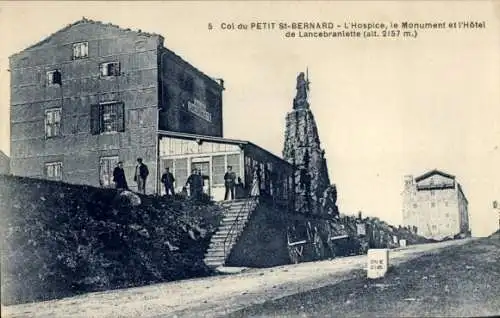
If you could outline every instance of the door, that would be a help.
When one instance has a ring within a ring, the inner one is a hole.
[[[100,165],[99,169],[100,177],[100,185],[104,187],[112,187],[114,186],[113,179],[113,173],[114,169],[117,165],[119,159],[116,155],[111,157],[101,157],[100,160]]]
[[[210,165],[209,161],[202,161],[198,162],[192,162],[191,165],[191,169],[194,169],[201,170],[202,178],[203,176],[204,184],[203,189],[204,193],[210,196]]]

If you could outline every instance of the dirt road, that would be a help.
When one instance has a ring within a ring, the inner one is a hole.
[[[367,279],[364,271],[358,271],[357,277],[329,286],[247,307],[226,316],[226,318],[255,317],[365,317],[369,318],[388,317],[498,317],[500,313],[500,286],[497,282],[500,278],[500,234],[495,237],[482,239],[460,246],[453,246],[444,250],[439,253],[424,255],[410,262],[404,263],[392,269],[382,278],[374,280]]]
[[[94,293],[52,301],[12,306],[2,307],[2,317],[170,317],[219,317],[249,306],[335,284],[345,280],[355,278],[366,265],[366,255],[352,257],[340,258],[329,261],[314,262],[263,269],[252,269],[239,274],[219,276],[181,281],[128,289]],[[462,245],[473,240],[469,239],[422,245],[417,245],[390,252],[390,264],[396,264],[452,246]]]

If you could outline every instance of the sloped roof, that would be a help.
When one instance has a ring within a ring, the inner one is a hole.
[[[4,158],[9,159],[11,158],[7,155],[1,150],[0,151],[0,158]]]
[[[13,56],[25,51],[35,48],[49,41],[53,37],[58,34],[67,30],[77,25],[86,23],[91,24],[95,24],[114,28],[126,32],[134,32],[139,35],[149,36],[147,37],[158,36],[163,40],[164,39],[161,35],[154,33],[144,32],[141,30],[132,30],[129,28],[123,28],[117,25],[109,23],[105,23],[101,21],[97,21],[82,17],[82,19],[67,25],[67,26],[53,33],[42,40],[26,48],[19,52],[12,55]]]
[[[15,56],[23,52],[40,46],[45,43],[49,42],[51,38],[58,34],[63,32],[77,25],[86,23],[89,24],[95,24],[107,27],[111,27],[124,32],[133,32],[139,35],[150,37],[156,36],[160,38],[163,49],[168,51],[177,58],[183,62],[189,65],[195,71],[208,79],[212,80],[216,84],[224,88],[216,79],[208,75],[197,68],[192,64],[187,61],[173,51],[169,49],[164,46],[164,37],[157,33],[144,32],[141,30],[132,30],[129,28],[124,28],[114,24],[110,23],[105,23],[101,21],[92,20],[82,16],[82,19],[67,25],[67,26],[53,33],[42,40],[26,48],[21,51],[11,55],[11,57]]]
[[[437,174],[447,178],[455,179],[455,176],[441,171],[437,169],[434,169],[430,171],[419,176],[415,178],[416,183],[417,182],[421,180],[425,179],[433,175]]]

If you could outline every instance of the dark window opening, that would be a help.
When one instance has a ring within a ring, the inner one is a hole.
[[[110,76],[120,76],[120,63],[118,62],[111,62],[107,63],[102,63],[100,66],[100,72],[101,76],[105,77]]]
[[[54,70],[47,72],[47,85],[60,85],[62,84],[62,80],[61,73],[59,70]]]

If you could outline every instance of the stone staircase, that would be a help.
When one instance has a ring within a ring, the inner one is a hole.
[[[241,199],[220,202],[220,204],[224,209],[224,217],[216,233],[212,237],[208,250],[205,254],[204,261],[206,265],[212,268],[223,266],[232,248],[236,243],[238,239],[245,227],[251,214],[255,209],[258,203],[256,198],[247,198]],[[224,247],[224,243],[231,230],[232,240],[227,240],[225,250]],[[237,219],[238,214],[240,214],[237,228],[234,225]]]

